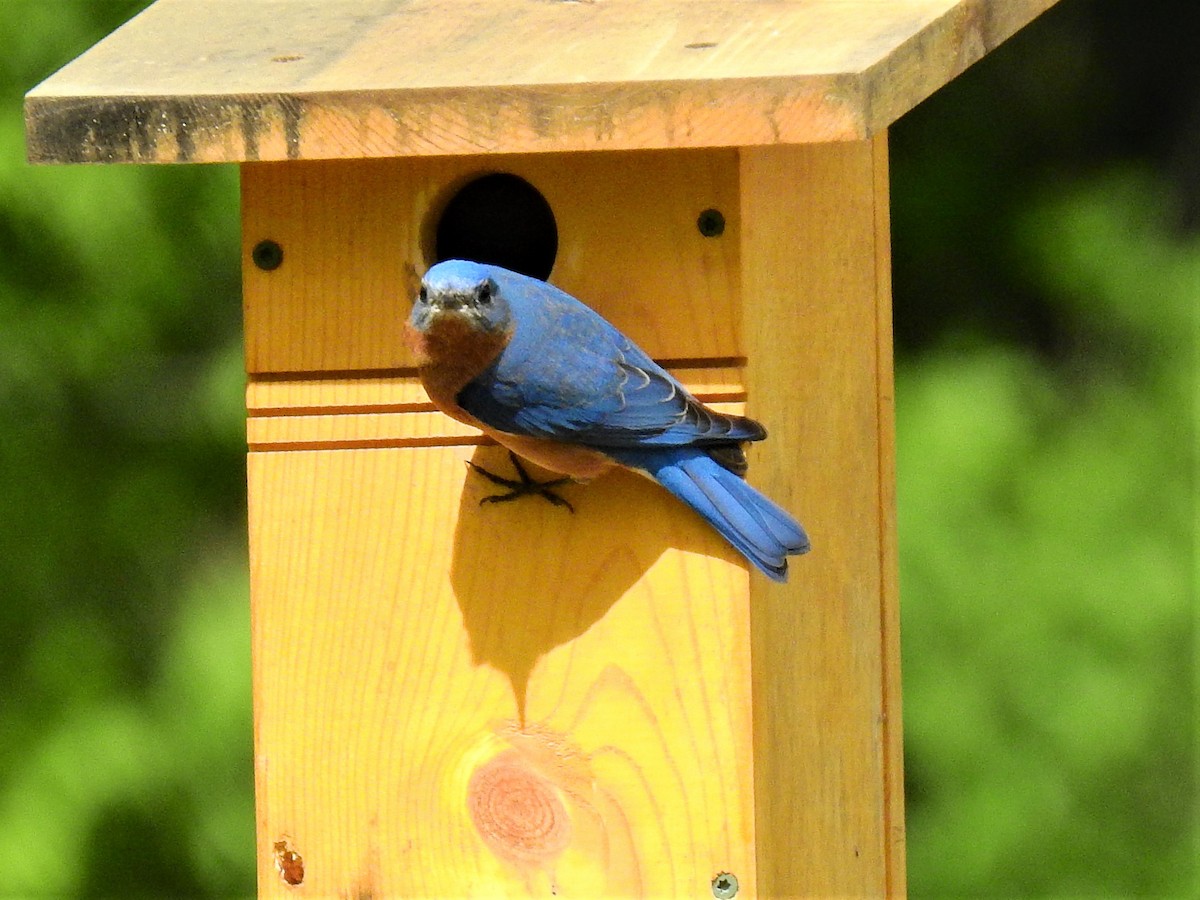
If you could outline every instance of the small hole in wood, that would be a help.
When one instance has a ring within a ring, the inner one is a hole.
[[[274,843],[273,849],[276,868],[284,882],[292,886],[300,885],[304,878],[304,862],[299,853],[289,847],[287,840],[279,840]]]
[[[700,213],[697,219],[697,228],[704,237],[717,237],[724,233],[726,223],[724,215],[719,210],[710,208]]]
[[[283,260],[283,251],[281,246],[275,241],[267,239],[258,242],[252,250],[251,256],[254,263],[260,270],[271,271],[279,268]]]

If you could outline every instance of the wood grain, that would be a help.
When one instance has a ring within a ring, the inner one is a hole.
[[[775,0],[751,3],[720,0],[608,0],[592,3],[453,0],[159,0],[152,7],[30,92],[25,103],[29,158],[36,162],[204,162],[763,145],[862,139],[880,130],[992,49],[1057,0]]]
[[[772,438],[753,457],[750,480],[799,515],[809,530],[814,545],[785,587],[750,582],[755,728],[757,858],[762,896],[892,897],[905,891],[898,623],[895,548],[887,160],[886,140],[882,135],[866,143],[748,149],[741,156],[743,295],[749,413],[769,423]]]

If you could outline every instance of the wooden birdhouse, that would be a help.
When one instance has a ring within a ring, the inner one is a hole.
[[[1055,2],[1051,0],[648,0],[440,0],[161,0],[27,95],[28,148],[33,162],[237,163],[241,166],[259,891],[270,897],[665,897],[881,896],[904,892],[904,844],[894,505],[887,125]],[[477,258],[548,279],[598,310],[716,408],[748,412],[771,434],[750,450],[750,481],[801,519],[814,544],[779,585],[756,573],[691,511],[649,481],[622,472],[563,489],[575,513],[538,501],[480,505],[490,486],[465,465],[510,466],[503,450],[433,408],[423,391],[401,333],[421,273],[438,259]]]

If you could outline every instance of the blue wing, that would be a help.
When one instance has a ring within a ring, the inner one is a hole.
[[[489,426],[508,433],[567,441],[600,448],[651,446],[718,446],[763,439],[766,431],[754,420],[719,414],[703,406],[682,385],[607,321],[578,301],[546,283],[495,268],[492,274],[513,309],[517,324],[509,344],[491,366],[469,383],[457,397],[462,408]]]

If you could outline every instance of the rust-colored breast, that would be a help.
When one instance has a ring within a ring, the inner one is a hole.
[[[472,416],[458,404],[457,398],[462,389],[491,363],[507,344],[509,333],[491,335],[472,329],[453,319],[447,319],[422,332],[408,326],[405,332],[418,363],[418,372],[430,400],[443,412],[461,422],[478,428],[502,445],[543,468],[581,480],[590,480],[612,466],[611,461],[598,451],[557,441],[511,434],[494,429]]]
[[[406,326],[406,335],[418,365],[418,373],[431,401],[443,412],[460,421],[479,427],[484,426],[459,407],[456,398],[463,387],[493,362],[509,340],[510,332],[490,334],[473,329],[455,318],[447,318],[434,323],[427,331],[418,331],[410,325]]]

